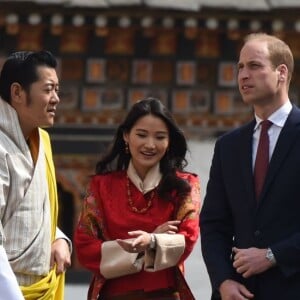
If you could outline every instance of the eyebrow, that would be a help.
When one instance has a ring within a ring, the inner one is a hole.
[[[168,132],[166,131],[158,131],[154,133],[158,134],[156,133],[161,134],[168,134]],[[144,129],[138,128],[135,130],[138,131],[148,132],[149,131]]]
[[[50,79],[46,79],[46,82],[45,80],[44,85],[59,85],[59,84],[58,80],[56,83],[54,80]]]
[[[254,63],[258,64],[262,64],[261,61],[260,61],[256,59],[253,59],[246,62],[247,63],[239,62],[237,63],[237,67],[243,66],[245,65],[249,65]]]

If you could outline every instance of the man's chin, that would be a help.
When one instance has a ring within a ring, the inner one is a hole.
[[[255,104],[256,99],[255,99],[251,96],[247,95],[243,95],[242,97],[242,101],[246,104],[248,105],[252,105]]]
[[[49,123],[38,126],[41,128],[48,128],[53,126],[54,124],[54,122]]]

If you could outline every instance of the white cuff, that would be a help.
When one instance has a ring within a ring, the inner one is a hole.
[[[181,234],[155,234],[156,242],[156,249],[154,250],[149,249],[145,253],[145,268],[144,266],[145,271],[153,272],[171,267],[176,265],[180,259],[180,258],[184,251],[185,247],[185,237]]]
[[[13,272],[9,263],[8,260],[6,253],[3,247],[1,245],[0,247],[0,283],[1,299],[20,300],[24,300],[24,298],[19,287],[16,277]]]
[[[72,241],[57,227],[56,228],[55,240],[60,239],[65,239],[69,246],[70,253],[72,253],[73,249],[72,245]]]
[[[143,262],[144,258],[142,257],[138,259],[137,258],[139,254],[137,253],[130,253],[126,251],[115,241],[107,241],[102,243],[101,254],[100,269],[100,273],[107,279],[109,279],[123,276],[125,275],[137,273],[142,270]]]

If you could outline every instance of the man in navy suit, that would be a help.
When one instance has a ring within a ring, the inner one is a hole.
[[[260,33],[248,35],[241,50],[238,65],[238,86],[244,102],[254,107],[255,117],[253,121],[220,137],[216,143],[210,173],[206,196],[201,213],[200,223],[202,252],[212,285],[212,299],[233,300],[247,299],[264,300],[293,300],[300,299],[300,145],[300,110],[290,102],[288,92],[294,66],[293,56],[290,49],[282,40],[270,35]],[[267,131],[269,150],[269,164],[260,194],[256,197],[253,173],[263,119],[271,121],[271,126]]]

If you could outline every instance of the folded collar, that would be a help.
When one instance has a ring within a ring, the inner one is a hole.
[[[127,171],[128,176],[132,182],[137,188],[140,191],[144,194],[145,194],[150,191],[157,187],[162,177],[162,174],[160,173],[160,169],[159,163],[154,166],[150,169],[146,175],[144,180],[141,180],[141,179],[137,173],[132,163],[132,161],[130,161]]]

